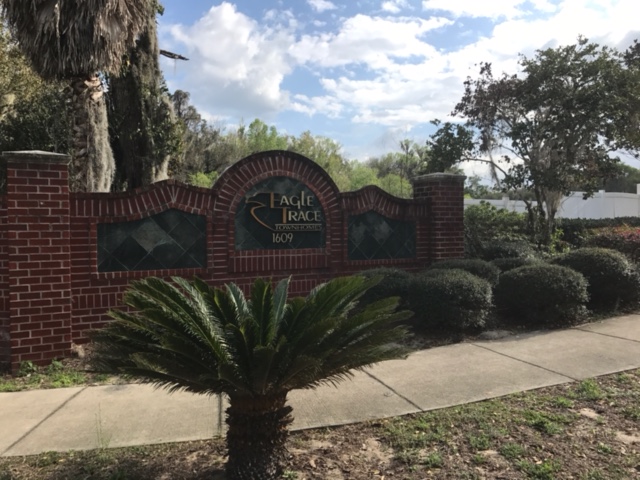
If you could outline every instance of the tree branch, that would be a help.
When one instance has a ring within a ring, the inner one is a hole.
[[[181,60],[188,61],[189,59],[179,54],[160,49],[159,51],[160,55],[176,60]]]

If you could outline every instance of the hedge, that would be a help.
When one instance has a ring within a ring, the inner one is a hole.
[[[551,260],[552,263],[570,268],[582,274],[588,282],[588,290],[590,297],[589,308],[598,311],[614,311],[621,306],[628,305],[637,301],[640,287],[640,283],[637,271],[631,262],[621,253],[613,250],[602,248],[582,248],[567,253]]]
[[[587,282],[583,275],[567,267],[540,262],[536,264],[519,267],[506,272],[501,275],[499,281],[494,290],[494,298],[497,310],[507,322],[532,327],[553,325],[560,326],[570,324],[584,317],[586,313],[585,305],[589,298],[587,288]]]
[[[431,270],[415,276],[409,290],[409,307],[415,314],[420,328],[425,330],[452,331],[461,331],[479,329],[483,327],[492,309],[492,291],[491,284],[487,281],[466,271],[458,269],[446,269],[441,270]]]

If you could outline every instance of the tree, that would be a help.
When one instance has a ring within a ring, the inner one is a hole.
[[[420,173],[425,174],[443,172],[450,170],[458,163],[468,158],[470,154],[474,149],[472,130],[463,125],[446,122],[442,124],[437,118],[430,123],[440,128],[433,134],[429,138],[426,143],[427,147],[427,154],[422,164],[423,166]]]
[[[349,174],[350,184],[348,190],[353,191],[358,190],[367,186],[372,185],[380,186],[380,182],[375,170],[369,166],[353,160],[350,164],[350,176]]]
[[[124,55],[146,24],[148,0],[86,0],[81,2],[66,0],[51,1],[47,0],[0,0],[5,17],[21,48],[37,73],[47,80],[55,79],[69,81],[73,114],[72,180],[76,188],[92,191],[109,191],[115,168],[113,156],[109,143],[107,116],[101,78],[97,72],[117,73],[120,69]]]
[[[482,63],[478,80],[466,79],[464,95],[453,112],[467,119],[470,126],[478,132],[478,149],[481,154],[499,154],[508,166],[504,172],[503,189],[527,188],[533,190],[538,209],[529,208],[532,223],[534,214],[538,215],[543,224],[542,243],[549,244],[555,225],[555,218],[561,199],[576,183],[584,186],[587,195],[591,194],[603,179],[612,175],[619,160],[614,154],[619,150],[635,151],[640,145],[638,113],[640,104],[640,69],[616,50],[594,44],[581,37],[575,45],[539,50],[532,59],[521,57],[522,76],[505,74],[494,79],[490,64]]]
[[[400,153],[396,152],[391,152],[379,157],[375,157],[369,158],[365,163],[377,172],[377,176],[381,178],[392,173],[397,174],[399,171]]]
[[[170,95],[181,132],[182,150],[177,162],[178,167],[172,173],[175,178],[185,182],[189,182],[201,174],[206,175],[219,174],[227,167],[240,158],[235,142],[229,143],[221,128],[214,128],[205,121],[194,106],[190,104],[190,94],[181,90],[177,90]]]
[[[155,1],[149,1],[146,7],[145,25],[135,44],[128,50],[127,59],[118,75],[111,75],[108,82],[109,122],[111,129],[111,142],[114,153],[116,168],[116,184],[131,189],[147,185],[169,178],[170,165],[174,170],[181,152],[183,130],[173,111],[173,104],[167,90],[159,64],[159,50],[157,38],[156,17],[159,7]]]
[[[468,177],[465,182],[464,193],[466,197],[477,199],[497,199],[502,197],[502,193],[493,188],[483,184],[482,182],[483,178],[475,174]]]
[[[40,90],[29,96],[16,96],[5,115],[0,120],[0,151],[37,150],[59,153],[68,153],[71,141],[70,134],[70,120],[66,112],[66,97],[58,84],[43,83]]]
[[[279,478],[285,461],[287,428],[292,421],[291,408],[286,405],[287,393],[293,389],[312,388],[324,383],[334,383],[349,377],[351,369],[359,369],[380,361],[404,356],[407,350],[397,343],[406,335],[406,329],[393,323],[407,316],[408,312],[395,313],[397,298],[384,299],[355,310],[356,302],[378,279],[366,280],[362,277],[338,278],[317,287],[305,298],[297,298],[287,301],[288,280],[283,280],[273,289],[270,282],[259,279],[255,281],[251,290],[251,301],[247,301],[241,290],[232,283],[225,290],[214,288],[197,279],[191,282],[175,277],[174,284],[151,277],[133,283],[125,295],[125,304],[133,310],[115,310],[110,315],[116,320],[91,336],[97,347],[93,361],[99,371],[128,374],[173,391],[180,389],[203,394],[228,394],[230,406],[227,410],[227,442],[228,452],[227,475],[230,480],[249,479],[269,480]]]
[[[41,86],[43,82],[31,69],[10,32],[6,27],[4,17],[0,15],[0,120],[10,111],[12,106],[19,97],[28,98],[34,95]]]
[[[307,157],[319,164],[332,178],[341,191],[348,190],[350,185],[349,176],[349,164],[340,151],[341,145],[328,137],[318,136],[313,136],[310,131],[305,131],[298,137],[292,136],[288,137],[289,143],[288,150],[298,153]]]
[[[403,139],[399,144],[401,152],[397,172],[401,179],[405,181],[400,183],[400,196],[404,197],[408,195],[409,192],[404,192],[403,183],[406,183],[417,174],[420,164],[425,160],[428,155],[428,151],[408,139]]]
[[[32,70],[9,31],[4,24],[4,20],[0,16],[0,150],[8,151],[17,150],[44,150],[59,153],[68,153],[69,143],[69,120],[67,115],[63,85],[58,82],[45,82]]]
[[[268,126],[262,121],[256,118],[252,122],[246,131],[248,154],[271,150],[286,150],[288,145],[287,136],[279,134],[275,126]]]
[[[611,178],[605,179],[601,188],[608,192],[614,192],[637,193],[637,185],[640,184],[640,170],[629,165],[621,163],[617,165],[617,170]]]
[[[402,198],[411,198],[413,192],[411,183],[406,179],[396,174],[391,173],[383,177],[379,178],[379,186],[384,190],[392,195]]]

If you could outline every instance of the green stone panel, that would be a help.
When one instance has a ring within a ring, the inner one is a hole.
[[[369,260],[415,258],[416,253],[416,230],[414,222],[390,219],[374,211],[368,211],[363,214],[350,216],[348,222],[348,259],[353,260]]]
[[[206,268],[206,220],[204,216],[187,213],[176,209],[170,209],[156,215],[136,221],[98,224],[98,272],[153,270],[190,268]]]

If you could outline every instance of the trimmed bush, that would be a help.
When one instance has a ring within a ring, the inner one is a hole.
[[[562,239],[575,247],[580,247],[584,246],[586,239],[591,235],[593,230],[605,228],[626,227],[640,227],[640,217],[615,217],[617,218],[599,219],[570,219],[562,218],[557,220],[557,226],[562,229]]]
[[[616,310],[619,306],[628,305],[637,301],[640,283],[637,271],[631,262],[621,253],[613,250],[602,248],[582,248],[562,255],[551,260],[555,264],[571,268],[580,273],[587,279],[590,298],[588,305],[591,309],[598,311],[607,311]]]
[[[491,263],[498,267],[502,273],[522,266],[535,264],[537,263],[541,263],[541,260],[533,258],[497,258],[491,261]]]
[[[622,227],[606,228],[593,231],[592,235],[586,238],[584,242],[585,247],[597,247],[615,250],[624,254],[632,260],[637,262],[640,258],[640,228],[636,227],[628,227],[624,226]]]
[[[413,275],[403,270],[394,268],[376,268],[361,272],[360,275],[366,277],[383,276],[382,280],[376,285],[368,290],[359,302],[364,305],[371,302],[390,297],[400,297],[400,308],[405,308],[406,306],[409,287],[413,280]]]
[[[481,258],[485,260],[490,261],[497,259],[510,258],[533,258],[536,256],[536,252],[533,246],[526,240],[512,241],[497,240],[483,244],[481,252]]]
[[[426,330],[462,331],[482,328],[485,324],[492,307],[492,291],[491,284],[487,281],[466,271],[458,269],[443,269],[441,270],[431,270],[415,276],[409,290],[409,309],[415,313],[419,328]]]
[[[484,246],[496,240],[503,240],[510,241],[527,239],[527,222],[524,214],[509,211],[505,209],[499,209],[486,202],[481,202],[480,204],[467,207],[464,212],[465,242],[465,255],[472,258],[480,257]]]
[[[535,264],[522,266],[503,273],[500,277],[499,281],[494,290],[494,301],[499,313],[508,321],[514,324],[532,327],[547,325],[565,325],[570,324],[582,318],[586,313],[585,305],[588,300],[587,282],[584,276],[571,268],[539,262]]]
[[[498,279],[500,272],[499,268],[487,261],[479,259],[450,259],[436,262],[429,267],[428,270],[458,269],[466,271],[488,281],[491,285],[495,285]]]

